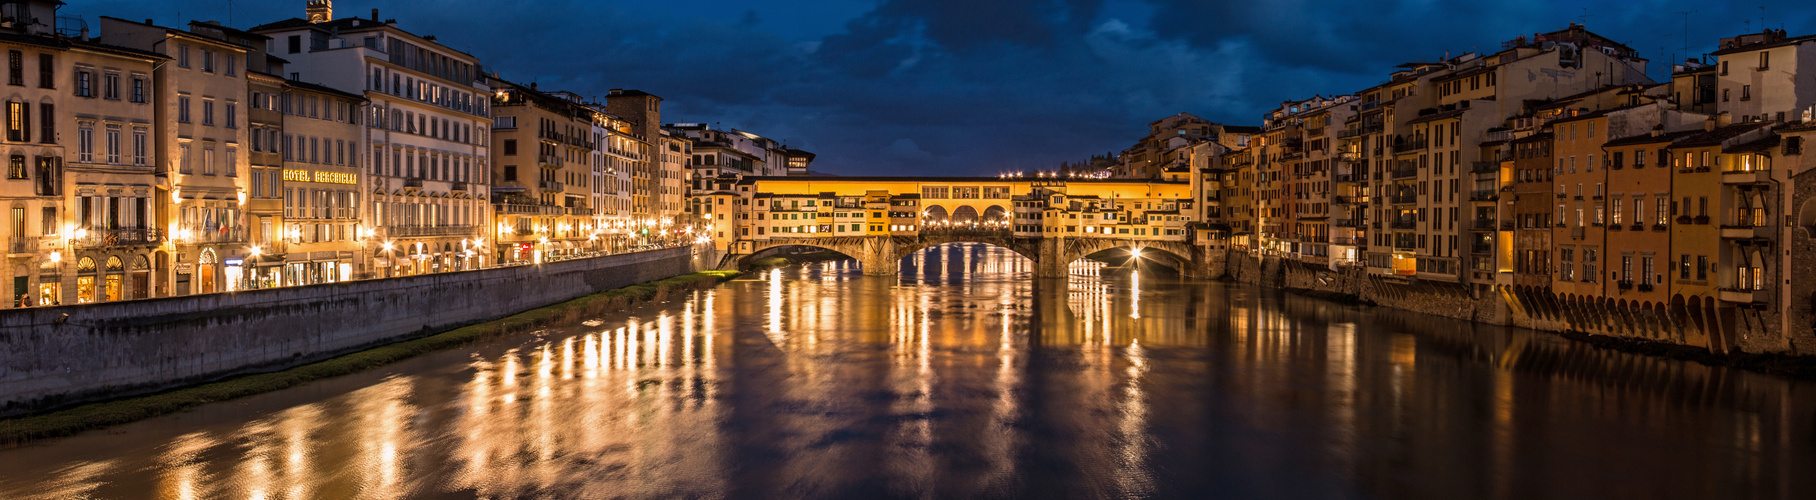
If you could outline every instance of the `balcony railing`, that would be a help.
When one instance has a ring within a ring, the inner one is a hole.
[[[423,178],[405,178],[404,181],[404,187],[410,187],[419,188],[423,187]]]
[[[457,192],[464,192],[469,190],[468,183],[464,182],[452,182],[450,186],[450,191]]]
[[[565,212],[564,207],[549,205],[525,204],[506,204],[495,204],[496,209],[498,214],[505,215],[559,215]]]
[[[1471,245],[1471,253],[1476,254],[1489,254],[1493,252],[1493,245],[1479,243]]]
[[[1486,231],[1491,230],[1495,230],[1498,222],[1494,219],[1475,219],[1473,222],[1472,227],[1477,230],[1482,230]]]
[[[1417,195],[1397,195],[1391,197],[1390,202],[1392,204],[1413,204],[1417,203]]]
[[[388,235],[395,238],[424,237],[465,236],[475,234],[477,230],[476,226],[396,226],[387,228]]]
[[[594,209],[587,207],[568,207],[568,214],[575,216],[590,216],[594,215],[595,211]]]
[[[193,228],[186,237],[178,238],[178,243],[228,243],[245,242],[247,234],[244,227],[238,226],[214,226],[216,227]]]
[[[1479,162],[1473,162],[1471,172],[1477,174],[1499,173],[1500,169],[1499,162],[1477,161]]]
[[[538,158],[539,163],[559,167],[564,166],[564,157],[557,155],[539,155]]]
[[[40,253],[40,247],[44,237],[32,236],[15,236],[10,239],[10,245],[9,249],[11,254],[35,254]]]
[[[81,238],[71,238],[72,246],[87,248],[133,246],[149,246],[161,244],[164,240],[163,231],[153,228],[118,228],[114,229],[87,229]]]
[[[1339,219],[1334,222],[1334,226],[1341,228],[1357,228],[1362,227],[1361,221],[1353,219]]]
[[[1499,191],[1494,189],[1489,189],[1487,190],[1474,190],[1471,194],[1471,201],[1497,201],[1499,196]]]
[[[1391,171],[1391,175],[1393,179],[1404,179],[1416,177],[1418,173],[1416,168],[1406,167],[1398,168]]]
[[[547,191],[560,191],[564,190],[564,183],[557,181],[540,181],[538,184],[539,189]]]
[[[1412,220],[1396,220],[1388,222],[1391,229],[1406,230],[1416,229],[1417,225],[1416,221]]]

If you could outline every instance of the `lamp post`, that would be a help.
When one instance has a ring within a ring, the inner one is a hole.
[[[259,246],[255,245],[250,247],[248,258],[248,265],[245,274],[250,275],[249,282],[249,288],[254,289],[262,288],[260,285],[258,271],[258,262],[263,250]]]
[[[387,241],[382,244],[383,251],[384,249],[387,253],[386,278],[392,277],[396,266],[395,258],[394,245],[391,241]]]

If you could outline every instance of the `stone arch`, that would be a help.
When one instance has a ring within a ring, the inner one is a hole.
[[[923,221],[931,223],[943,222],[949,220],[950,215],[948,211],[942,206],[936,204],[925,207],[923,214]]]
[[[969,205],[963,205],[952,212],[949,220],[953,223],[960,223],[977,222],[980,220],[980,216],[976,209]]]
[[[1805,201],[1799,210],[1798,219],[1798,225],[1804,229],[1806,237],[1816,239],[1816,197]]]
[[[1010,217],[1008,210],[999,205],[991,205],[984,210],[982,217],[982,221],[1008,221]]]

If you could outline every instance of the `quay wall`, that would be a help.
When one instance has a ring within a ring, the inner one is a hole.
[[[547,263],[451,273],[133,301],[0,311],[0,418],[84,402],[146,393],[243,374],[288,368],[376,346],[521,312],[624,286],[671,277],[707,268],[710,248],[696,245]]]

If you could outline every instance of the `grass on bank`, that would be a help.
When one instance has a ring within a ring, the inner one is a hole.
[[[727,271],[705,271],[615,289],[485,322],[478,323],[414,339],[394,343],[276,372],[248,375],[160,393],[84,405],[42,414],[0,421],[0,443],[19,444],[34,440],[71,435],[83,431],[126,423],[185,410],[206,404],[289,388],[317,380],[356,373],[432,352],[463,346],[483,340],[529,332],[552,325],[573,323],[604,313],[622,311],[640,303],[665,301],[673,294],[709,288],[740,273]]]

